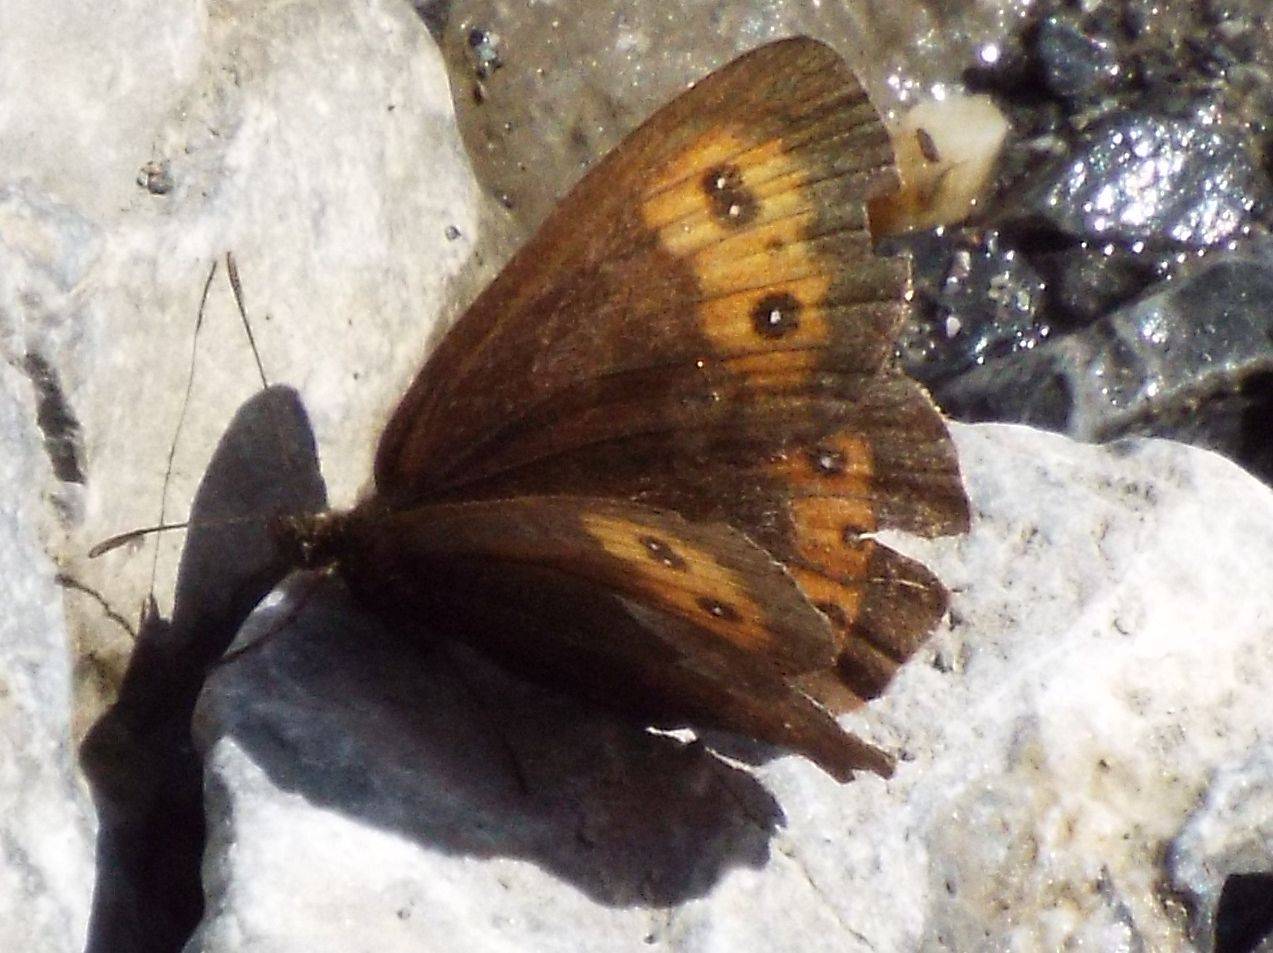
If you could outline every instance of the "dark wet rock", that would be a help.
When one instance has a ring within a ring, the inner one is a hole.
[[[1112,39],[1106,36],[1094,35],[1082,25],[1073,10],[1048,15],[1041,20],[1035,35],[1035,53],[1043,69],[1043,75],[1051,91],[1064,99],[1076,99],[1095,95],[1107,89],[1119,80],[1125,68]]]
[[[946,411],[965,419],[1022,421],[1095,441],[1133,433],[1167,436],[1223,451],[1267,480],[1273,480],[1273,443],[1263,433],[1273,411],[1273,243],[1270,239],[1273,91],[1273,44],[1263,1],[1223,0],[1199,4],[1175,0],[1100,0],[1082,5],[1042,0],[1027,28],[1003,46],[1003,56],[965,75],[970,90],[990,93],[1013,124],[996,186],[972,225],[908,243],[916,258],[916,320],[900,351],[908,370],[928,384]],[[1029,302],[1028,310],[1005,308],[1005,302]]]
[[[1016,353],[935,388],[941,404],[963,419],[1015,420],[1065,432],[1082,439],[1102,440],[1137,432],[1185,438],[1253,463],[1261,457],[1263,425],[1252,409],[1264,405],[1273,368],[1273,258],[1228,257],[1205,265],[1085,329],[1035,349]]]
[[[1038,319],[1045,282],[1026,257],[1003,245],[997,232],[971,229],[959,232],[952,240],[933,233],[913,234],[897,240],[896,246],[909,250],[916,261],[916,293],[914,313],[899,342],[899,352],[908,373],[929,384],[1023,349],[1031,349],[1049,336],[1050,326]]]
[[[1267,191],[1267,184],[1249,149],[1248,139],[1237,130],[1212,127],[1202,115],[1192,120],[1128,114],[1101,123],[1085,132],[1072,151],[1036,176],[1014,207],[1012,218],[1036,217],[1062,233],[1084,240],[1211,247],[1240,234],[1250,224],[1258,195]]]
[[[1169,252],[1156,256],[1143,251],[1137,252],[1119,245],[1080,243],[1055,250],[1036,250],[1024,255],[1042,276],[1046,290],[1047,312],[1054,329],[1064,331],[1080,329],[1140,296],[1174,270],[1177,256]]]

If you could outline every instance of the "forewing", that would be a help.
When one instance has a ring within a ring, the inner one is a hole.
[[[765,46],[723,67],[659,111],[591,171],[450,331],[413,383],[382,437],[374,469],[378,493],[401,504],[448,494],[462,496],[467,486],[552,451],[656,428],[688,431],[704,425],[729,425],[737,416],[739,391],[802,390],[813,365],[833,351],[837,367],[858,374],[876,373],[890,349],[908,279],[905,263],[872,256],[864,202],[875,189],[890,189],[896,181],[887,134],[853,74],[830,48],[803,37]],[[544,421],[563,428],[560,440],[544,430]]]

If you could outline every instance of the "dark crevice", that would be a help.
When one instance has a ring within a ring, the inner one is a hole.
[[[85,476],[82,463],[83,449],[80,424],[70,408],[56,370],[40,355],[29,351],[23,359],[23,369],[34,387],[37,407],[37,423],[43,435],[46,451],[56,478],[65,483],[84,484]]]
[[[443,36],[450,21],[452,0],[409,0],[411,7],[425,26],[436,43],[441,44]]]
[[[135,642],[138,636],[138,630],[129,620],[115,610],[100,592],[83,583],[66,573],[58,572],[54,578],[58,585],[67,590],[77,592],[94,601],[101,609],[105,617],[125,631],[131,640]]]

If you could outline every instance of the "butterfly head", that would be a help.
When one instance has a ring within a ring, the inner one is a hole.
[[[307,570],[321,570],[335,566],[347,549],[348,521],[343,513],[326,512],[313,514],[279,516],[270,523],[271,534],[279,551],[292,567]]]

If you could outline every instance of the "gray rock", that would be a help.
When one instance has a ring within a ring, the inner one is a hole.
[[[1266,247],[1258,254],[1216,255],[1152,293],[1076,333],[1028,351],[1021,351],[944,384],[940,391],[943,406],[953,413],[978,419],[1009,419],[1054,429],[1088,441],[1155,429],[1235,452],[1243,434],[1198,433],[1206,419],[1199,409],[1227,399],[1240,409],[1242,386],[1273,368],[1273,310],[1273,262]],[[1222,421],[1240,416],[1222,403],[1217,418]],[[1237,430],[1241,419],[1233,419],[1230,429]]]
[[[1051,12],[1040,20],[1034,39],[1036,54],[1044,73],[1044,80],[1053,93],[1064,99],[1079,99],[1095,96],[1114,83],[1126,65],[1119,62],[1118,52],[1112,40],[1084,29],[1080,17],[1072,11]]]
[[[1047,290],[1046,283],[1025,256],[1002,246],[998,232],[970,230],[951,237],[937,232],[913,233],[891,242],[911,255],[915,264],[915,294],[917,306],[898,341],[898,352],[907,373],[931,387],[983,364],[992,364],[1006,355],[1033,349],[1045,344],[1051,329],[1038,318]]]
[[[1065,234],[1096,242],[1168,242],[1190,247],[1214,246],[1240,234],[1251,222],[1254,197],[1265,185],[1244,136],[1230,130],[1209,127],[1203,117],[1195,121],[1149,115],[1122,114],[1085,131],[1071,152],[1021,197],[1021,215],[1036,214]]]

